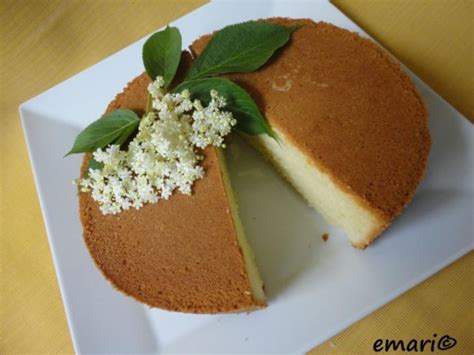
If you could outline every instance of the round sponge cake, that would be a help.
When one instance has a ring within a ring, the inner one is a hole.
[[[303,196],[331,222],[338,224],[344,229],[355,246],[364,248],[380,234],[410,201],[425,172],[431,141],[427,123],[427,111],[413,84],[396,63],[376,44],[353,33],[329,24],[303,20],[277,18],[265,20],[286,26],[298,24],[303,26],[292,35],[291,41],[260,69],[254,72],[227,75],[250,93],[279,137],[279,142],[262,135],[251,140],[275,165]],[[103,215],[89,193],[80,193],[80,210],[85,242],[96,264],[116,288],[149,305],[175,311],[209,313],[244,311],[265,307],[266,303],[251,252],[243,236],[225,169],[225,164],[217,149],[208,148],[203,151],[205,176],[194,184],[192,197],[175,192],[169,200],[147,205],[141,209],[125,211],[117,215]],[[136,78],[110,103],[107,112],[126,107],[142,115],[146,104],[148,78],[145,74]],[[191,47],[192,54],[198,57],[210,39],[210,35],[199,39]],[[181,79],[191,61],[190,54],[184,53],[179,75]],[[83,174],[91,156],[86,156],[82,168]]]

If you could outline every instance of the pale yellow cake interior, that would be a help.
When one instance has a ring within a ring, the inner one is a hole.
[[[347,234],[354,246],[364,248],[376,235],[383,227],[383,222],[370,209],[366,208],[351,195],[336,184],[328,174],[324,172],[306,157],[301,151],[288,141],[283,134],[274,128],[279,138],[278,142],[274,139],[264,134],[249,138],[250,143],[262,153],[308,202],[310,206],[314,208],[321,213],[328,223],[340,226]]]
[[[245,235],[242,223],[238,214],[238,206],[234,196],[224,156],[222,151],[220,148],[216,148],[226,191],[228,203],[230,207],[239,244],[243,254],[247,274],[251,285],[251,289],[254,299],[261,303],[262,305],[266,304],[266,298],[263,289],[263,283],[257,267],[254,254]]]

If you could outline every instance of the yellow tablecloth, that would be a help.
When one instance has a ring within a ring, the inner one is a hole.
[[[157,28],[203,4],[203,0],[181,1],[41,0],[0,0],[0,7],[0,62],[0,123],[1,170],[0,177],[1,244],[0,253],[0,353],[64,353],[73,351],[33,181],[17,110],[20,103],[79,72]],[[383,44],[468,117],[474,120],[473,23],[473,1],[423,0],[334,0],[335,4]],[[459,354],[472,354],[474,350],[473,333],[474,286],[472,276],[474,257],[472,253],[312,351],[311,354],[342,353],[369,353],[376,338],[407,339],[432,338],[433,333],[452,335],[459,343],[449,352]]]

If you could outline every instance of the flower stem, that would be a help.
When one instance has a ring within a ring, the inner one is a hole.
[[[146,115],[150,112],[151,100],[151,94],[148,94],[147,97],[146,108],[145,115]]]

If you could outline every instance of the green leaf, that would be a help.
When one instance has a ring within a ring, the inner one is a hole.
[[[76,138],[72,148],[66,155],[67,156],[71,154],[87,152],[92,152],[99,148],[103,148],[110,144],[121,144],[126,141],[129,136],[137,129],[140,121],[136,113],[132,111],[124,109],[119,109],[111,113],[92,123],[83,130]]]
[[[227,26],[214,34],[204,50],[194,63],[187,75],[187,79],[190,80],[232,72],[247,72],[254,71],[268,61],[275,51],[277,49],[283,46],[289,39],[292,32],[300,27],[294,26],[288,28],[278,25],[266,22],[249,21],[244,23]]]
[[[153,34],[144,44],[142,52],[143,62],[146,70],[152,81],[155,80],[158,75],[163,76],[165,87],[171,83],[176,73],[180,61],[182,41],[180,32],[178,28],[167,26],[165,30]]]
[[[104,166],[105,165],[101,162],[96,161],[93,157],[89,160],[88,167],[85,171],[83,177],[86,178],[89,176],[89,170],[91,169],[98,170],[102,170],[102,169]]]
[[[262,115],[254,101],[246,91],[236,84],[229,80],[221,78],[208,78],[182,82],[172,91],[176,92],[180,92],[185,89],[189,90],[193,99],[198,99],[205,104],[209,103],[211,99],[209,90],[213,89],[226,99],[226,103],[225,110],[232,112],[237,121],[236,129],[242,132],[250,135],[267,134],[272,137],[276,138],[275,134]]]

